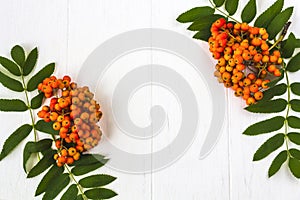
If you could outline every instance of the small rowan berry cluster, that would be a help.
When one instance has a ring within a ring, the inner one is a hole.
[[[54,76],[44,79],[43,82],[38,85],[38,90],[44,93],[46,98],[51,98],[49,106],[43,106],[41,110],[38,112],[38,116],[44,119],[45,122],[52,122],[54,130],[59,131],[59,138],[56,138],[55,143],[57,150],[57,154],[54,155],[54,158],[57,162],[57,166],[62,166],[65,164],[72,164],[76,160],[80,159],[80,155],[84,152],[96,146],[101,138],[102,132],[97,124],[102,116],[102,112],[100,110],[100,105],[93,99],[94,93],[90,92],[88,87],[77,87],[77,83],[71,82],[70,76],[64,76],[63,79],[58,79]]]
[[[210,46],[209,50],[213,53],[213,58],[218,60],[216,66],[216,70],[214,74],[218,79],[220,83],[224,83],[224,86],[228,88],[230,87],[235,91],[235,95],[243,98],[248,105],[255,103],[263,98],[263,91],[268,88],[267,83],[269,83],[272,78],[281,76],[281,66],[283,61],[280,52],[269,47],[268,38],[269,36],[265,28],[252,27],[245,23],[236,23],[226,22],[225,18],[220,18],[212,24],[211,31],[211,36],[208,41]]]

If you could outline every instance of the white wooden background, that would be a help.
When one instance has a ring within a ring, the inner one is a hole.
[[[191,33],[185,30],[185,26],[174,21],[180,13],[195,6],[208,5],[208,0],[87,0],[83,1],[75,0],[12,0],[8,1],[0,0],[0,54],[8,56],[11,47],[19,43],[28,50],[38,46],[40,52],[37,70],[49,62],[55,61],[58,67],[55,73],[59,76],[67,74],[75,78],[82,64],[90,53],[103,42],[112,37],[126,31],[142,28],[161,28],[175,31],[191,37]],[[128,174],[105,168],[98,170],[99,173],[108,173],[119,178],[109,186],[120,194],[114,199],[127,200],[214,200],[263,200],[270,199],[279,200],[284,199],[295,200],[300,198],[300,183],[292,177],[286,167],[271,179],[266,178],[268,167],[275,155],[256,163],[251,162],[254,153],[267,136],[253,137],[242,136],[242,131],[250,124],[265,117],[243,112],[244,102],[234,97],[233,92],[227,91],[227,114],[225,126],[218,144],[207,158],[203,160],[198,160],[199,152],[205,136],[202,130],[207,127],[200,127],[198,136],[191,147],[182,158],[172,165],[160,171],[147,174],[137,175]],[[0,163],[0,200],[19,200],[42,199],[40,198],[33,198],[35,189],[42,176],[28,180],[22,169],[22,149],[26,143],[23,142],[15,151]],[[0,135],[0,145],[2,146],[9,134],[21,124],[28,122],[28,114],[0,113],[1,128]],[[291,5],[295,6],[291,30],[295,32],[296,36],[300,36],[300,26],[298,22],[300,15],[300,3],[295,0],[286,0],[285,7]],[[268,6],[274,0],[258,0],[258,7],[259,12]],[[1,84],[0,89],[0,98],[11,97],[10,93]],[[205,90],[205,86],[200,79],[198,91]],[[164,144],[168,144],[168,137],[164,137]],[[170,114],[168,119],[172,121],[175,116]],[[246,0],[241,0],[240,4],[245,4]],[[198,42],[201,46],[205,47],[204,43]],[[172,103],[168,110],[174,108]],[[23,93],[19,96],[23,99]],[[210,100],[204,100],[207,104]]]

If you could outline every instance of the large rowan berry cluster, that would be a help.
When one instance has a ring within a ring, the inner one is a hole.
[[[44,119],[45,122],[52,122],[54,130],[59,131],[59,138],[56,138],[55,143],[58,152],[54,156],[58,166],[62,166],[65,164],[71,164],[80,158],[80,154],[96,146],[100,140],[102,133],[97,123],[100,119],[102,115],[99,104],[93,99],[94,94],[90,92],[88,87],[77,87],[77,83],[71,82],[70,76],[64,76],[63,79],[58,79],[54,76],[44,79],[43,82],[38,85],[38,90],[44,93],[46,98],[51,98],[49,106],[43,106],[41,110],[38,112],[38,116]]]
[[[281,76],[280,68],[283,61],[281,57],[280,52],[269,47],[268,38],[269,36],[265,28],[252,27],[245,23],[238,23],[226,22],[225,18],[221,18],[212,24],[211,31],[211,36],[208,41],[210,47],[209,49],[212,53],[214,58],[218,60],[216,67],[215,76],[218,77],[219,82],[223,83],[226,88],[230,87],[235,91],[235,95],[243,98],[248,105],[255,103],[263,98],[263,91],[268,88],[267,83],[269,83],[272,78]]]

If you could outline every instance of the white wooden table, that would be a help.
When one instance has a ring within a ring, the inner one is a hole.
[[[107,167],[99,169],[97,173],[108,173],[119,178],[108,187],[114,189],[119,195],[114,199],[127,200],[228,200],[265,200],[270,199],[279,200],[283,199],[296,200],[300,198],[300,182],[291,176],[286,167],[271,179],[267,179],[267,171],[270,164],[275,155],[273,154],[262,161],[252,163],[252,157],[255,151],[264,141],[269,136],[248,137],[241,134],[248,125],[265,117],[248,113],[243,110],[244,102],[234,96],[232,91],[226,91],[226,115],[225,124],[218,142],[210,155],[203,160],[198,159],[201,147],[205,138],[209,124],[209,112],[202,112],[200,107],[201,122],[197,130],[197,136],[189,149],[178,161],[163,169],[155,172],[139,174],[133,174],[117,171]],[[192,33],[185,30],[186,26],[178,23],[175,20],[179,14],[195,6],[208,5],[208,0],[90,0],[86,1],[72,0],[40,0],[12,0],[8,1],[0,0],[0,54],[7,56],[11,48],[16,44],[20,44],[25,47],[27,51],[37,46],[39,50],[39,58],[37,70],[46,64],[53,61],[57,63],[56,76],[67,74],[76,77],[84,61],[93,50],[111,37],[127,31],[143,28],[159,28],[171,30],[192,37]],[[153,86],[138,93],[134,104],[130,104],[130,114],[133,121],[142,126],[149,123],[149,114],[148,110],[153,102],[161,104],[168,114],[168,124],[162,132],[159,140],[145,142],[145,145],[130,146],[119,135],[120,131],[114,132],[114,138],[117,145],[129,151],[140,152],[154,151],[167,145],[176,136],[177,124],[180,120],[180,105],[168,90]],[[22,200],[41,199],[41,197],[33,198],[36,186],[42,177],[27,179],[22,167],[22,152],[24,141],[15,151],[0,163],[0,200]],[[6,138],[20,125],[29,121],[27,113],[1,113],[0,146],[2,146]],[[201,77],[194,77],[192,69],[183,69],[175,63],[173,67],[190,79],[199,101],[202,105],[209,105],[210,99],[206,96],[207,90]],[[300,3],[295,0],[285,1],[285,7],[295,6],[291,29],[296,36],[300,36],[300,26],[297,21],[300,17]],[[258,12],[263,11],[273,0],[258,1]],[[11,98],[11,93],[1,85],[0,90],[0,98]],[[205,43],[195,41],[208,53]],[[143,62],[143,57],[135,56],[136,63]],[[241,0],[240,4],[245,4],[247,0]],[[23,93],[18,96],[24,98]],[[31,135],[28,139],[34,139]]]

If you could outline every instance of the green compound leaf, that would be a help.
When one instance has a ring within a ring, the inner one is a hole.
[[[26,168],[26,164],[33,152],[34,153],[41,152],[51,148],[52,144],[53,141],[50,139],[44,139],[37,142],[28,142],[25,146],[23,153],[23,168],[25,172],[27,172]]]
[[[286,94],[287,89],[287,85],[283,83],[276,85],[275,86],[270,88],[270,89],[264,91],[264,95],[262,100],[260,101],[259,102],[259,103],[265,101],[271,100],[274,96],[280,96],[284,94],[285,92]]]
[[[29,135],[32,130],[32,126],[28,124],[25,124],[20,127],[11,134],[5,142],[2,149],[0,156],[0,161],[4,158],[19,144]]]
[[[36,109],[41,107],[42,103],[43,103],[44,95],[43,93],[39,93],[39,94],[35,96],[35,97],[31,99],[31,103],[30,104],[32,109]]]
[[[59,131],[54,130],[53,127],[53,123],[55,122],[45,122],[44,120],[40,120],[36,123],[35,128],[39,131],[53,135],[59,135]]]
[[[21,92],[24,91],[23,85],[18,81],[6,75],[1,72],[0,73],[0,80],[1,84],[9,89],[17,92]]]
[[[89,190],[88,190],[83,193],[90,199],[109,199],[116,196],[118,194],[113,191],[109,189],[103,188],[97,188]]]
[[[294,158],[290,158],[289,161],[289,168],[291,172],[296,178],[300,178],[300,162],[299,160]]]
[[[73,167],[71,171],[73,175],[78,176],[86,174],[99,168],[105,165],[105,163],[109,160],[105,160],[107,161],[104,163],[99,162],[101,163],[96,163],[88,165],[78,165],[74,167]]]
[[[288,39],[286,41],[282,42],[282,45],[280,51],[281,53],[281,57],[285,58],[289,58],[292,57],[295,49],[296,38],[294,34],[292,33],[290,33]]]
[[[253,160],[253,161],[257,161],[262,159],[266,157],[273,152],[283,145],[284,141],[285,134],[280,133],[268,139],[265,143],[261,145],[254,155]]]
[[[38,57],[38,52],[37,48],[34,48],[29,54],[25,62],[23,69],[23,75],[26,76],[31,73],[33,69],[36,64]]]
[[[225,4],[225,8],[228,13],[230,16],[234,15],[237,10],[238,6],[239,0],[226,0]]]
[[[287,101],[283,99],[278,99],[274,100],[270,100],[259,102],[255,104],[249,106],[245,108],[247,111],[255,113],[275,113],[280,112],[286,109],[287,103]]]
[[[297,149],[293,149],[295,148],[289,150],[289,151],[292,157],[296,158],[296,159],[300,160],[300,151]]]
[[[269,119],[265,120],[252,125],[247,128],[243,133],[243,134],[248,135],[256,135],[276,131],[282,128],[284,124],[285,118],[280,116],[279,116]]]
[[[14,99],[10,100],[6,99],[0,99],[0,111],[11,112],[13,111],[18,112],[22,112],[28,110],[28,108],[24,102],[18,99]]]
[[[288,120],[288,125],[292,128],[300,129],[300,118],[294,116],[290,116],[286,119]]]
[[[276,16],[271,22],[268,26],[267,29],[268,34],[269,32],[269,39],[272,40],[276,37],[276,36],[283,28],[286,23],[287,23],[291,16],[293,12],[293,7],[289,7]]]
[[[282,165],[287,159],[288,155],[286,150],[285,150],[281,152],[276,156],[271,165],[268,172],[268,176],[271,177],[279,171]]]
[[[296,99],[294,99],[290,101],[291,109],[297,112],[300,112],[300,100]]]
[[[198,32],[192,37],[195,39],[201,40],[204,41],[206,41],[206,43],[211,35],[211,32],[208,30],[203,30]]]
[[[56,151],[48,151],[43,157],[30,171],[27,176],[27,178],[31,178],[36,176],[40,174],[50,167],[52,165],[55,163],[53,156],[55,152]]]
[[[39,83],[40,83],[46,78],[51,76],[54,71],[55,67],[55,63],[50,63],[42,69],[30,79],[27,85],[27,89],[28,91],[32,91],[36,89],[37,89]]]
[[[23,67],[25,59],[25,52],[23,48],[21,46],[17,45],[13,47],[11,51],[11,56],[16,63],[21,67]]]
[[[213,4],[214,3],[216,7],[219,7],[223,5],[225,1],[226,0],[213,0]]]
[[[42,199],[43,200],[51,200],[55,199],[56,196],[69,184],[70,180],[69,174],[65,173],[66,174],[62,174],[59,176],[54,178],[48,186],[44,195]]]
[[[116,180],[116,177],[114,177],[109,175],[103,174],[99,174],[101,175],[94,175],[81,179],[79,182],[80,185],[85,188],[91,188],[104,186]]]
[[[249,0],[249,1],[245,7],[244,8],[241,15],[242,21],[245,22],[249,23],[255,18],[256,14],[256,0]]]
[[[291,91],[295,94],[300,96],[300,83],[295,83],[291,84],[290,88],[291,86]]]
[[[299,65],[300,61],[300,53],[297,54],[293,57],[291,59],[288,63],[286,69],[287,71],[291,72],[295,72],[299,70],[300,68],[300,63]]]
[[[260,15],[256,20],[254,24],[255,27],[260,27],[267,28],[268,26],[271,22],[281,11],[283,7],[284,1],[285,0],[277,0],[276,2]]]
[[[298,145],[300,145],[300,133],[295,132],[291,132],[287,134],[288,137],[290,141]]]
[[[21,75],[20,69],[19,69],[18,65],[14,62],[4,57],[0,56],[0,64],[5,68],[11,73],[14,75],[19,76]]]
[[[72,184],[68,189],[63,195],[60,200],[75,200],[77,199],[78,189],[76,185],[77,184]]]
[[[213,8],[206,6],[202,7],[196,7],[192,9],[187,11],[179,16],[176,20],[179,22],[183,23],[192,22],[200,18],[210,15],[214,14],[215,10]]]
[[[61,176],[64,170],[64,168],[62,167],[58,167],[57,165],[53,165],[49,170],[44,176],[38,186],[35,193],[35,196],[37,196],[43,193],[47,190],[47,188],[51,187],[50,185],[51,181],[56,180],[56,176],[57,177]]]

